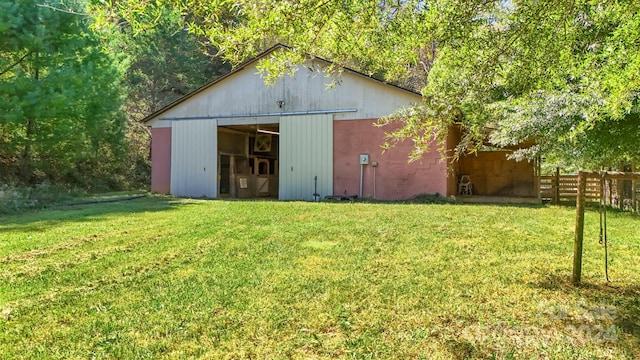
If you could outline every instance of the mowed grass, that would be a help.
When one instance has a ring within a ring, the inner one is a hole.
[[[611,211],[608,218],[611,284],[604,281],[603,249],[598,243],[598,214],[591,209],[586,214],[583,287],[570,285],[575,208],[547,206],[515,206],[280,202],[258,201],[210,201],[151,196],[131,201],[69,206],[0,218],[0,359],[61,358],[226,358],[231,359],[418,358],[634,358],[640,356],[640,217]]]

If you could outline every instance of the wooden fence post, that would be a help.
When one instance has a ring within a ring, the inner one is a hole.
[[[539,154],[536,158],[535,163],[535,174],[537,185],[536,187],[537,191],[538,200],[541,204],[542,202],[541,181],[541,157]]]
[[[638,211],[637,201],[636,184],[636,180],[632,178],[631,182],[631,186],[632,192],[631,197],[632,195],[632,201],[631,208],[633,212],[637,213]],[[635,160],[631,160],[631,172],[635,172]]]
[[[621,210],[625,209],[624,208],[624,180],[618,179],[616,179],[616,184],[618,200],[618,208]],[[620,172],[624,172],[624,165],[621,163],[619,167],[620,171]]]
[[[579,285],[581,280],[582,256],[583,241],[584,219],[585,197],[587,173],[582,171],[580,171],[578,175],[578,182],[576,206],[576,222],[575,229],[574,250],[573,273],[573,285]]]
[[[553,203],[556,205],[560,204],[560,167],[556,167],[556,177],[554,182],[554,186],[555,188],[553,194]]]

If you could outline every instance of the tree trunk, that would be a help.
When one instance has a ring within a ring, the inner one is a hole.
[[[25,134],[25,143],[23,151],[21,158],[20,169],[20,177],[21,181],[27,184],[31,183],[32,179],[32,153],[31,144],[34,131],[34,123],[32,119],[27,119],[26,129]]]
[[[575,230],[574,247],[573,270],[573,275],[572,279],[574,285],[579,285],[581,281],[582,259],[583,246],[584,228],[584,217],[585,197],[587,176],[587,172],[580,171],[578,177],[578,184],[576,204],[576,217]]]
[[[25,130],[25,143],[21,159],[19,174],[21,181],[29,185],[32,181],[32,144],[35,131],[35,119],[31,117],[27,118]],[[34,79],[39,81],[39,53],[35,52],[35,60]]]

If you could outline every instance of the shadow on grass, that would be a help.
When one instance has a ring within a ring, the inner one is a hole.
[[[622,285],[583,283],[578,286],[573,285],[571,273],[564,273],[543,275],[538,281],[532,282],[528,285],[536,288],[548,291],[570,294],[591,304],[599,304],[593,307],[577,304],[566,304],[575,307],[584,307],[589,315],[598,320],[598,316],[608,316],[619,331],[627,340],[624,345],[629,347],[627,351],[631,352],[634,357],[640,355],[640,285]]]
[[[88,201],[84,200],[54,205],[44,209],[31,212],[24,212],[3,217],[0,221],[0,234],[13,231],[45,231],[49,228],[64,222],[81,222],[95,221],[97,217],[144,212],[153,212],[171,210],[185,203],[180,200],[172,197],[151,195],[142,197],[115,199],[104,201]]]
[[[410,199],[398,200],[381,200],[370,198],[355,198],[347,200],[330,200],[324,199],[320,202],[327,203],[341,203],[348,204],[352,203],[373,204],[409,205],[430,204],[444,204],[464,206],[480,206],[532,208],[544,208],[548,207],[548,204],[540,203],[516,202],[501,202],[497,200],[494,202],[489,201],[485,202],[469,202],[459,201],[453,198],[448,197],[444,197],[438,194],[422,194]]]

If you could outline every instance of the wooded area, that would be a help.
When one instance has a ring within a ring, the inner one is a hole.
[[[280,41],[291,48],[259,66],[268,81],[291,69],[291,63],[300,63],[309,54],[333,60],[337,74],[343,65],[423,93],[423,102],[380,120],[380,125],[400,124],[388,133],[387,147],[410,137],[416,145],[409,159],[418,159],[434,139],[443,144],[449,125],[460,124],[464,137],[454,152],[442,155],[457,157],[486,145],[515,148],[524,143],[533,145],[517,149],[512,156],[525,160],[541,156],[552,166],[599,169],[637,159],[640,140],[640,41],[640,4],[634,1],[541,0],[515,1],[377,1],[359,0],[318,2],[311,0],[288,2],[259,0],[189,1],[108,1],[0,0],[0,182],[30,185],[46,182],[98,189],[142,187],[148,184],[149,150],[147,130],[138,123],[139,119]]]
[[[157,16],[152,26],[144,30],[135,30],[123,17],[101,18],[101,8],[87,1],[62,2],[32,0],[14,1],[1,0],[0,6],[0,183],[31,185],[44,183],[98,190],[146,188],[149,182],[149,132],[138,120],[228,70],[229,66],[214,56],[215,50],[197,36],[186,31],[182,14],[168,7],[157,7]]]

